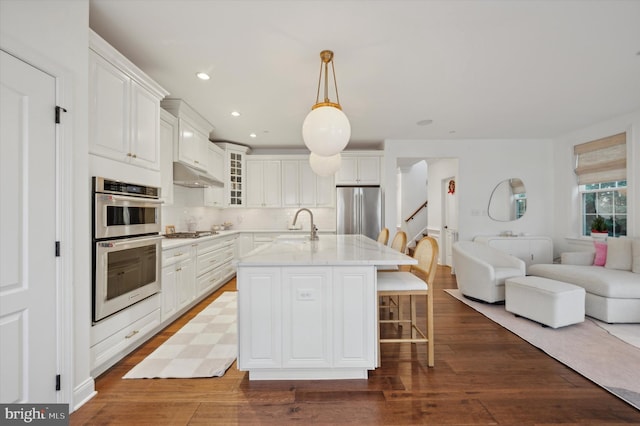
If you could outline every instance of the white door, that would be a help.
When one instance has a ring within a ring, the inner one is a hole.
[[[55,242],[56,238],[56,179],[55,78],[0,50],[0,200],[0,324],[0,403],[45,403],[56,402],[55,380],[57,368],[56,326],[57,310]]]
[[[445,265],[453,267],[452,245],[457,240],[457,193],[455,189],[455,176],[450,177],[442,180],[442,206],[443,212],[442,216],[443,222],[443,228],[441,231],[442,238],[440,240],[441,244],[440,251],[440,261]]]

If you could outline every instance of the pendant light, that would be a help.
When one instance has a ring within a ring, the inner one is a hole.
[[[329,50],[323,50],[320,54],[321,60],[320,73],[316,101],[303,123],[302,130],[304,143],[311,152],[323,157],[331,157],[342,151],[348,144],[351,132],[349,120],[342,111],[339,101],[333,61],[333,52]],[[328,73],[329,63],[331,65],[336,98],[336,102],[331,102],[328,95],[329,80]],[[319,103],[320,88],[321,82],[324,69],[324,101]]]
[[[309,157],[309,161],[311,168],[314,172],[316,174],[320,176],[330,176],[336,173],[340,169],[341,163],[341,154],[339,153],[332,156],[326,157],[318,155],[312,152]]]

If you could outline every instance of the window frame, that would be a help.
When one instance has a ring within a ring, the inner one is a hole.
[[[617,217],[624,217],[626,225],[628,218],[628,204],[625,196],[624,213],[616,213],[616,207],[614,200],[611,204],[612,208],[610,212],[604,212],[598,211],[598,202],[595,203],[595,214],[586,212],[585,194],[598,194],[608,192],[615,192],[619,193],[628,191],[628,181],[625,179],[611,182],[602,182],[578,185],[578,189],[581,215],[581,235],[586,236],[591,236],[591,231],[587,227],[587,218],[590,216],[601,216],[615,224]],[[607,230],[610,237],[627,236],[627,228],[625,224],[623,232],[616,232],[616,225]],[[587,188],[595,186],[598,188]]]

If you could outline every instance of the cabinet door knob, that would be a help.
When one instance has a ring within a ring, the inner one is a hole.
[[[136,154],[132,154],[132,155],[133,158],[137,158],[137,155]]]
[[[132,153],[128,152],[130,153],[127,153],[127,156],[130,157],[132,156]]]

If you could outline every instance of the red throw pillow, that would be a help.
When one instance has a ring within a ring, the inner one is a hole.
[[[606,243],[598,242],[594,242],[595,249],[595,253],[593,265],[596,266],[603,266],[606,264],[607,250],[607,245]]]

